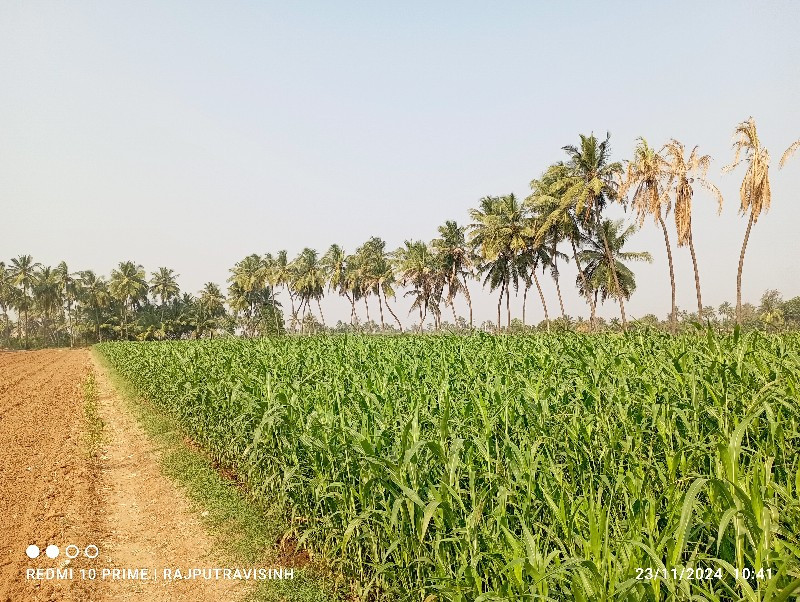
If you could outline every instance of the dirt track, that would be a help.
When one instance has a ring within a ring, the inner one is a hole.
[[[213,545],[181,492],[158,471],[157,454],[85,350],[46,350],[33,352],[0,352],[0,602],[36,600],[58,601],[165,600],[236,600],[241,590],[229,582],[165,581],[93,581],[80,578],[80,569],[125,568],[147,568],[160,573],[166,567],[224,567],[228,565],[212,554]],[[104,422],[104,447],[94,459],[86,452],[83,383],[89,370],[97,370],[100,393],[99,409]],[[54,580],[26,579],[26,569],[73,568],[72,579]],[[83,549],[90,544],[98,546],[99,556],[92,560],[80,556],[67,563],[65,548],[71,543]],[[33,543],[41,549],[40,557],[30,560],[24,551]],[[59,556],[50,560],[43,551],[52,543],[60,548]]]

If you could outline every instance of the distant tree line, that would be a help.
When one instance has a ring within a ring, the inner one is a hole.
[[[741,301],[743,263],[752,226],[770,206],[769,154],[760,141],[752,117],[735,128],[734,159],[724,172],[746,165],[740,189],[740,213],[748,219],[738,263],[735,305],[725,302],[717,309],[703,305],[698,264],[693,241],[692,203],[695,186],[709,190],[722,210],[723,197],[708,177],[711,157],[672,139],[657,150],[640,137],[631,160],[612,163],[608,137],[580,136],[580,144],[562,147],[566,155],[531,183],[531,194],[521,201],[513,194],[483,197],[471,212],[469,226],[447,220],[433,241],[406,240],[400,248],[388,251],[383,240],[374,236],[350,254],[334,243],[323,254],[306,247],[291,261],[285,251],[245,257],[232,268],[225,295],[219,285],[209,281],[197,295],[181,292],[175,272],[163,266],[149,275],[134,261],[121,262],[106,279],[90,270],[72,272],[64,262],[55,267],[43,266],[27,254],[0,263],[1,344],[7,347],[81,344],[114,339],[163,340],[237,335],[252,336],[329,331],[404,332],[404,325],[393,306],[399,289],[412,300],[413,331],[479,328],[498,331],[562,328],[589,331],[630,328],[625,304],[637,287],[630,261],[652,261],[649,251],[630,251],[625,247],[632,234],[650,217],[663,233],[671,288],[671,311],[664,321],[650,313],[633,324],[664,328],[675,333],[694,322],[777,330],[800,327],[800,296],[785,302],[777,290],[765,292],[758,307]],[[693,265],[697,310],[688,314],[677,307],[672,241],[667,222],[672,212],[677,247],[688,247]],[[571,261],[577,266],[576,291],[587,302],[588,321],[565,314],[559,267]],[[475,325],[468,282],[476,280],[497,295],[496,321]],[[326,293],[345,297],[351,309],[349,322],[327,326],[321,302]],[[614,203],[633,208],[637,224],[605,218],[605,210]],[[544,320],[528,325],[527,295],[535,287]],[[539,276],[553,279],[559,307],[552,318]],[[605,321],[597,316],[597,305],[608,300],[618,303],[621,318]],[[522,318],[512,320],[510,302],[511,291],[523,293]],[[468,305],[468,316],[458,316],[454,300],[461,294]],[[788,147],[779,161],[781,168],[800,145],[799,139]]]

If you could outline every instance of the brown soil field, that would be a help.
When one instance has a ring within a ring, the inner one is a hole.
[[[115,601],[119,600],[234,601],[245,592],[238,583],[229,581],[165,581],[161,579],[163,568],[222,567],[230,566],[214,552],[214,545],[182,492],[159,471],[158,454],[85,349],[0,353],[0,602],[37,601]],[[90,370],[95,372],[99,390],[98,410],[104,422],[104,440],[94,456],[88,452],[83,384]],[[101,579],[102,569],[148,569],[159,576],[154,581]],[[72,569],[72,579],[29,579],[30,569]],[[89,545],[97,546],[99,555],[91,560],[82,554],[70,561],[65,554],[68,544],[83,550]],[[25,551],[32,543],[42,551],[38,558],[29,558]],[[46,546],[58,545],[60,554],[52,559],[45,555]],[[96,569],[97,579],[81,579],[81,570]]]

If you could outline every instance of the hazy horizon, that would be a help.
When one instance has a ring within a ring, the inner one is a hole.
[[[747,220],[737,214],[743,167],[723,176],[719,170],[733,159],[732,134],[736,124],[752,115],[772,156],[772,207],[752,229],[743,271],[743,301],[756,303],[766,288],[778,288],[787,299],[800,294],[796,225],[800,220],[800,153],[778,170],[779,155],[800,136],[799,9],[789,1],[762,5],[721,2],[639,6],[625,3],[552,5],[517,3],[491,9],[477,3],[388,6],[319,3],[218,5],[206,2],[121,4],[3,2],[0,6],[0,187],[4,220],[0,261],[26,253],[47,266],[65,260],[71,270],[92,269],[107,276],[120,261],[134,260],[150,273],[163,265],[176,270],[183,291],[195,293],[209,280],[224,285],[233,264],[249,254],[287,250],[291,258],[307,245],[322,253],[334,242],[351,252],[371,236],[381,236],[392,250],[408,239],[432,240],[445,219],[469,224],[468,210],[486,195],[529,194],[528,184],[583,134],[610,135],[613,160],[629,159],[639,135],[657,147],[673,137],[714,157],[708,178],[721,188],[725,201],[721,217],[712,196],[696,186],[693,219],[704,306],[735,301],[736,267]],[[633,265],[638,287],[627,306],[630,316],[669,314],[670,289],[662,234],[650,221],[630,240],[629,250],[652,252],[654,263]],[[670,215],[680,309],[696,309],[694,282],[688,248],[677,249]],[[588,309],[574,288],[574,266],[562,266],[562,288],[567,314],[588,316]],[[474,285],[476,323],[496,318],[497,295]],[[348,301],[323,300],[327,323],[350,319]],[[558,315],[558,301],[551,280],[542,278],[551,317]],[[535,289],[528,295],[528,322],[544,317]],[[399,291],[396,312],[406,325],[415,321]],[[618,306],[609,300],[598,314],[617,317]],[[634,218],[615,207],[607,216]],[[511,312],[520,317],[521,293]]]

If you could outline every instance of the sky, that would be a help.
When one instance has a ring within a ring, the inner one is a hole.
[[[742,168],[723,176],[720,169],[732,160],[732,133],[737,123],[754,116],[763,142],[771,152],[773,205],[752,230],[744,267],[743,300],[757,303],[765,289],[778,288],[787,299],[800,294],[800,152],[780,171],[776,161],[800,133],[800,5],[793,2],[369,2],[31,2],[0,0],[0,261],[28,253],[41,263],[108,273],[122,260],[134,260],[151,272],[164,265],[177,271],[182,289],[194,293],[210,280],[224,285],[233,264],[249,254],[288,250],[291,257],[308,245],[323,253],[332,242],[352,251],[371,236],[381,236],[392,250],[408,239],[432,239],[446,219],[469,224],[469,211],[486,195],[529,194],[529,183],[583,134],[610,135],[613,160],[629,159],[639,135],[658,148],[671,137],[714,157],[709,174],[726,199],[720,216],[711,195],[696,191],[693,222],[704,305],[735,302],[736,267],[747,220],[738,214]],[[654,263],[634,265],[638,286],[627,308],[632,316],[669,313],[670,288],[662,233],[649,221],[629,242],[629,250],[652,252]],[[688,248],[674,249],[679,307],[689,310],[697,306]],[[575,266],[563,267],[562,280],[567,314],[589,314],[575,289]],[[496,316],[496,297],[473,286],[477,321]],[[343,299],[324,300],[327,321],[349,320],[349,304]],[[545,277],[542,282],[551,314],[558,312],[555,288]],[[536,293],[528,296],[528,320],[543,318]],[[403,317],[411,304],[400,290],[395,304]],[[599,314],[614,317],[619,309],[608,301]],[[521,297],[511,302],[515,317],[521,313]],[[607,215],[633,219],[617,207]]]

